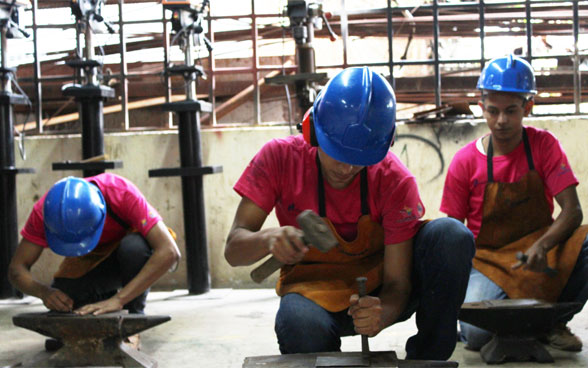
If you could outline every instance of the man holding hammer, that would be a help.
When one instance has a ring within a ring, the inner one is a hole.
[[[242,196],[225,249],[225,257],[232,266],[250,265],[270,254],[283,264],[276,290],[282,298],[274,327],[282,354],[340,351],[341,337],[356,334],[374,336],[388,326],[407,319],[415,312],[419,332],[406,343],[407,359],[447,360],[455,349],[457,316],[464,297],[474,249],[472,233],[458,220],[447,218],[426,222],[419,220],[425,214],[414,177],[389,149],[394,139],[396,103],[393,89],[384,78],[367,67],[345,69],[329,81],[303,119],[301,135],[269,141],[252,160],[233,189]],[[298,227],[297,216],[306,209],[316,211],[325,221],[339,244],[324,253],[304,241],[307,237]],[[281,227],[261,229],[268,215],[274,208]],[[357,297],[356,277],[366,277],[366,296]]]

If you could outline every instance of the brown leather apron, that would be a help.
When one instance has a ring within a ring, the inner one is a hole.
[[[368,199],[367,167],[360,172],[361,186],[361,202],[362,214],[358,221],[357,236],[352,242],[345,241],[336,231],[335,227],[326,216],[324,185],[320,163],[317,155],[319,215],[324,219],[339,242],[339,244],[326,253],[322,253],[315,248],[311,248],[300,263],[282,267],[280,277],[276,286],[276,292],[280,296],[290,293],[298,293],[313,301],[330,312],[337,312],[349,308],[349,299],[352,294],[357,293],[356,278],[362,276],[367,277],[366,292],[371,292],[381,285],[383,275],[384,231],[381,225],[371,220]]]
[[[531,298],[540,299],[550,302],[556,302],[574,267],[583,242],[588,232],[588,226],[580,226],[566,242],[551,249],[547,254],[548,266],[557,270],[556,277],[550,277],[545,273],[519,269],[514,270],[510,267],[516,263],[516,252],[524,252],[529,248],[546,232],[553,221],[545,194],[542,180],[535,169],[527,134],[523,128],[523,139],[529,170],[519,181],[511,183],[502,183],[494,182],[492,160],[493,152],[491,136],[487,154],[488,180],[484,193],[482,225],[476,240],[476,252],[473,262],[473,266],[503,289],[509,298]]]

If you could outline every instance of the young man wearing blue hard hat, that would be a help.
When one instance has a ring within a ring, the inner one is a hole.
[[[303,135],[269,141],[252,160],[233,189],[242,196],[225,248],[225,257],[232,266],[251,265],[270,254],[284,264],[275,290],[282,297],[274,325],[280,350],[283,354],[331,351],[339,351],[342,336],[357,334],[374,336],[388,326],[407,319],[416,311],[418,331],[406,344],[407,359],[447,360],[455,349],[457,315],[465,294],[474,248],[472,235],[461,222],[446,218],[425,223],[420,220],[424,213],[415,178],[389,149],[394,139],[396,103],[393,89],[382,76],[365,67],[345,69],[332,78],[319,95],[302,123]],[[304,243],[295,218],[305,209],[311,209],[325,219],[339,243],[325,254]],[[260,229],[273,208],[281,227]],[[360,276],[367,277],[367,295],[358,299],[356,280]]]
[[[126,309],[131,313],[143,313],[149,287],[180,260],[180,254],[172,233],[168,229],[157,212],[147,201],[136,186],[128,180],[115,174],[106,173],[84,179],[71,177],[60,180],[36,203],[21,233],[22,237],[9,266],[9,277],[13,285],[25,294],[39,297],[49,310],[64,312],[74,312],[81,315],[92,314],[96,315]],[[55,275],[51,286],[45,285],[34,279],[30,270],[47,246],[56,253],[65,257]]]
[[[578,302],[585,304],[588,294],[588,226],[581,226],[582,212],[576,190],[578,182],[568,162],[566,155],[557,138],[545,130],[523,125],[523,118],[528,116],[534,103],[533,96],[536,92],[534,71],[526,60],[511,55],[491,60],[482,72],[477,86],[483,94],[479,103],[491,133],[466,145],[454,157],[447,174],[440,211],[461,221],[465,221],[476,238],[476,251],[465,303],[491,299],[535,298],[551,302]],[[572,351],[580,351],[583,343],[565,326],[574,315],[562,316],[558,324],[543,340],[555,348]],[[478,350],[492,338],[490,332],[461,322],[461,336],[468,348]],[[553,220],[554,198],[561,208],[560,214]]]

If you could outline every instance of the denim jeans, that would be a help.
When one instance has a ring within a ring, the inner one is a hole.
[[[584,242],[573,271],[569,279],[557,302],[580,302],[583,306],[588,298],[588,237]],[[476,302],[484,300],[492,300],[507,299],[508,297],[502,289],[488,278],[477,270],[472,268],[469,284],[464,302]],[[460,337],[462,341],[466,343],[467,348],[473,350],[478,350],[491,340],[493,334],[490,332],[467,323],[460,321]],[[559,322],[564,324],[568,322],[573,318],[573,314],[563,316]]]
[[[132,233],[125,236],[116,250],[107,258],[93,269],[78,279],[54,278],[52,286],[62,291],[74,300],[74,310],[88,304],[95,303],[109,298],[116,294],[119,288],[123,287],[137,275],[151,255],[152,249],[144,238],[139,233]],[[143,314],[147,295],[149,290],[147,290],[128,303],[123,307],[131,313]]]
[[[416,311],[417,334],[409,338],[406,344],[407,359],[447,360],[451,355],[456,345],[456,330],[458,313],[464,298],[474,252],[474,240],[470,231],[460,222],[451,218],[441,218],[425,224],[413,239],[413,259],[412,292],[405,310],[396,322],[401,322],[410,318]],[[281,300],[275,323],[275,329],[282,354],[340,351],[341,337],[355,334],[352,318],[347,315],[347,310],[334,313],[328,311],[306,298],[298,294],[285,294]]]

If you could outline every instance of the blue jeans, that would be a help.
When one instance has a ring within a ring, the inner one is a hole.
[[[406,344],[407,359],[446,360],[451,356],[456,344],[456,335],[457,317],[465,295],[474,251],[474,240],[470,231],[459,221],[449,218],[442,218],[430,222],[423,226],[413,239],[413,262],[412,291],[407,307],[396,322],[401,322],[410,318],[416,311],[417,334],[409,338]],[[281,300],[275,323],[275,329],[281,354],[340,351],[341,337],[355,334],[352,318],[347,315],[347,310],[334,313],[328,311],[306,298],[298,294],[286,294]]]
[[[151,255],[152,249],[144,238],[139,233],[132,233],[125,236],[116,250],[107,258],[93,269],[78,279],[54,278],[52,286],[62,291],[74,300],[74,309],[93,303],[108,299],[117,293],[119,288],[123,287],[137,275]],[[147,290],[124,306],[129,312],[143,314],[148,290]]]
[[[557,302],[580,302],[583,306],[588,298],[588,237],[584,242],[573,271],[569,279]],[[507,299],[508,297],[504,291],[492,281],[476,269],[472,268],[469,284],[464,302],[476,302],[484,300],[492,300]],[[493,334],[490,332],[467,323],[460,321],[460,337],[462,341],[466,343],[467,348],[473,350],[478,350],[491,340]],[[573,318],[572,314],[563,316],[559,322],[564,324],[568,322]]]

